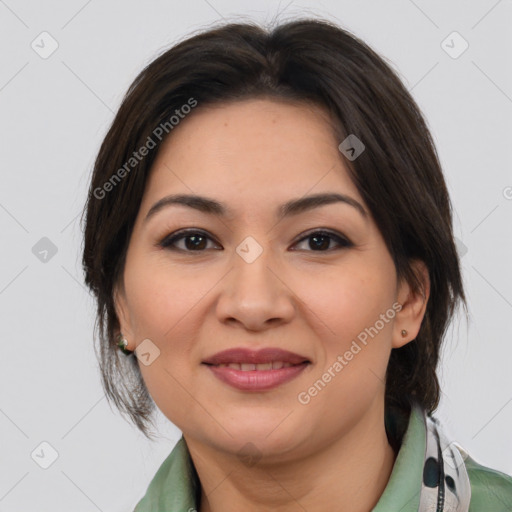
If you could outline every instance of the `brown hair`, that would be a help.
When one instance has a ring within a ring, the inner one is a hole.
[[[465,303],[458,256],[453,238],[451,205],[434,143],[419,108],[392,68],[365,43],[347,31],[327,21],[306,19],[284,23],[268,30],[252,23],[232,23],[216,27],[188,38],[166,51],[143,69],[129,88],[97,155],[85,209],[83,261],[85,281],[97,299],[98,358],[106,396],[150,438],[149,425],[155,405],[143,382],[136,357],[127,357],[115,346],[120,325],[114,309],[113,289],[121,282],[127,248],[151,167],[162,141],[154,136],[156,127],[165,126],[165,136],[173,130],[169,119],[193,99],[199,106],[258,97],[266,97],[282,101],[312,102],[325,108],[336,121],[337,136],[340,143],[350,134],[356,135],[366,148],[356,160],[345,162],[357,189],[368,206],[394,260],[398,278],[404,278],[418,291],[421,286],[411,266],[412,259],[422,260],[428,267],[431,286],[426,312],[417,339],[391,352],[386,379],[386,406],[409,411],[411,400],[418,401],[430,414],[439,406],[440,390],[436,371],[442,339],[458,302]],[[157,147],[135,163],[130,160],[138,149],[147,144],[150,137]],[[132,162],[134,170],[127,168],[127,162]]]

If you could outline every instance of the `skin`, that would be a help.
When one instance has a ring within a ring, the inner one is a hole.
[[[150,175],[129,244],[123,280],[115,291],[116,311],[130,351],[148,337],[161,353],[148,367],[139,363],[144,381],[161,412],[182,431],[202,485],[201,512],[330,510],[366,512],[374,507],[388,482],[396,456],[386,437],[384,422],[384,378],[391,350],[414,340],[424,315],[429,293],[428,271],[421,261],[412,262],[424,283],[424,293],[415,293],[407,283],[397,281],[396,268],[370,213],[349,176],[327,113],[318,107],[300,103],[291,104],[264,99],[251,99],[209,108],[199,107],[176,127],[161,148]],[[239,347],[278,347],[306,356],[312,363],[296,378],[276,388],[260,392],[241,391],[222,383],[201,361],[223,349]],[[366,328],[371,326],[396,302],[403,307],[306,406],[298,402],[298,394],[308,390]],[[326,205],[277,221],[276,208],[286,201],[321,192],[339,192],[361,203],[368,216],[342,201]],[[232,209],[233,215],[219,217],[180,205],[167,206],[144,221],[151,206],[165,196],[177,193],[196,194],[216,199]],[[182,251],[159,247],[159,243],[170,234],[184,228],[197,228],[207,233],[196,251],[190,237],[174,242]],[[264,252],[249,264],[235,250],[248,235],[255,239]],[[321,227],[348,239],[353,245],[340,245],[335,238],[325,238],[315,244],[311,237]],[[256,463],[245,463],[237,453],[249,441],[260,458]]]

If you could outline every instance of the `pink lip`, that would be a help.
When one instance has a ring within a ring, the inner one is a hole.
[[[311,362],[304,356],[277,348],[269,348],[257,350],[251,350],[244,348],[235,348],[220,352],[203,361],[218,379],[238,389],[248,391],[261,391],[271,389],[285,383],[298,376]],[[239,363],[261,364],[279,361],[292,364],[292,366],[269,370],[255,370],[243,371],[228,367],[215,366],[220,364]]]
[[[270,370],[255,370],[243,371],[228,367],[221,367],[210,365],[208,367],[218,379],[238,389],[246,391],[261,391],[271,389],[287,382],[296,377],[307,367],[309,363],[305,362],[293,366]]]
[[[252,350],[240,347],[222,351],[214,355],[203,361],[203,363],[213,365],[235,363],[250,363],[254,364],[267,363],[274,361],[281,361],[296,365],[308,361],[307,357],[277,348],[268,348],[257,350]]]

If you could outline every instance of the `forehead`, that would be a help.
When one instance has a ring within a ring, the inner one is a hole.
[[[332,119],[327,112],[320,107],[304,103],[287,103],[264,99],[252,99],[203,108],[199,106],[175,128],[161,146],[148,179],[143,204],[147,208],[149,203],[168,193],[178,192],[202,194],[221,198],[235,208],[246,209],[252,204],[264,205],[270,202],[284,202],[289,198],[317,192],[334,191],[351,194],[361,200],[356,188],[350,179],[339,149]]]

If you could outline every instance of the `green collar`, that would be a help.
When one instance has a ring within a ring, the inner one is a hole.
[[[412,408],[407,427],[388,483],[381,497],[372,512],[387,512],[391,511],[410,512],[416,512],[419,506],[424,457],[426,445],[426,427],[422,409],[414,403]],[[189,512],[197,510],[200,493],[199,481],[183,436],[182,436],[170,454],[164,461],[151,481],[144,497],[139,502],[133,512]]]
[[[403,438],[388,484],[372,512],[387,512],[391,511],[410,512],[415,512],[419,509],[421,486],[426,445],[426,428],[423,411],[418,405],[414,404],[411,409],[408,426]]]

